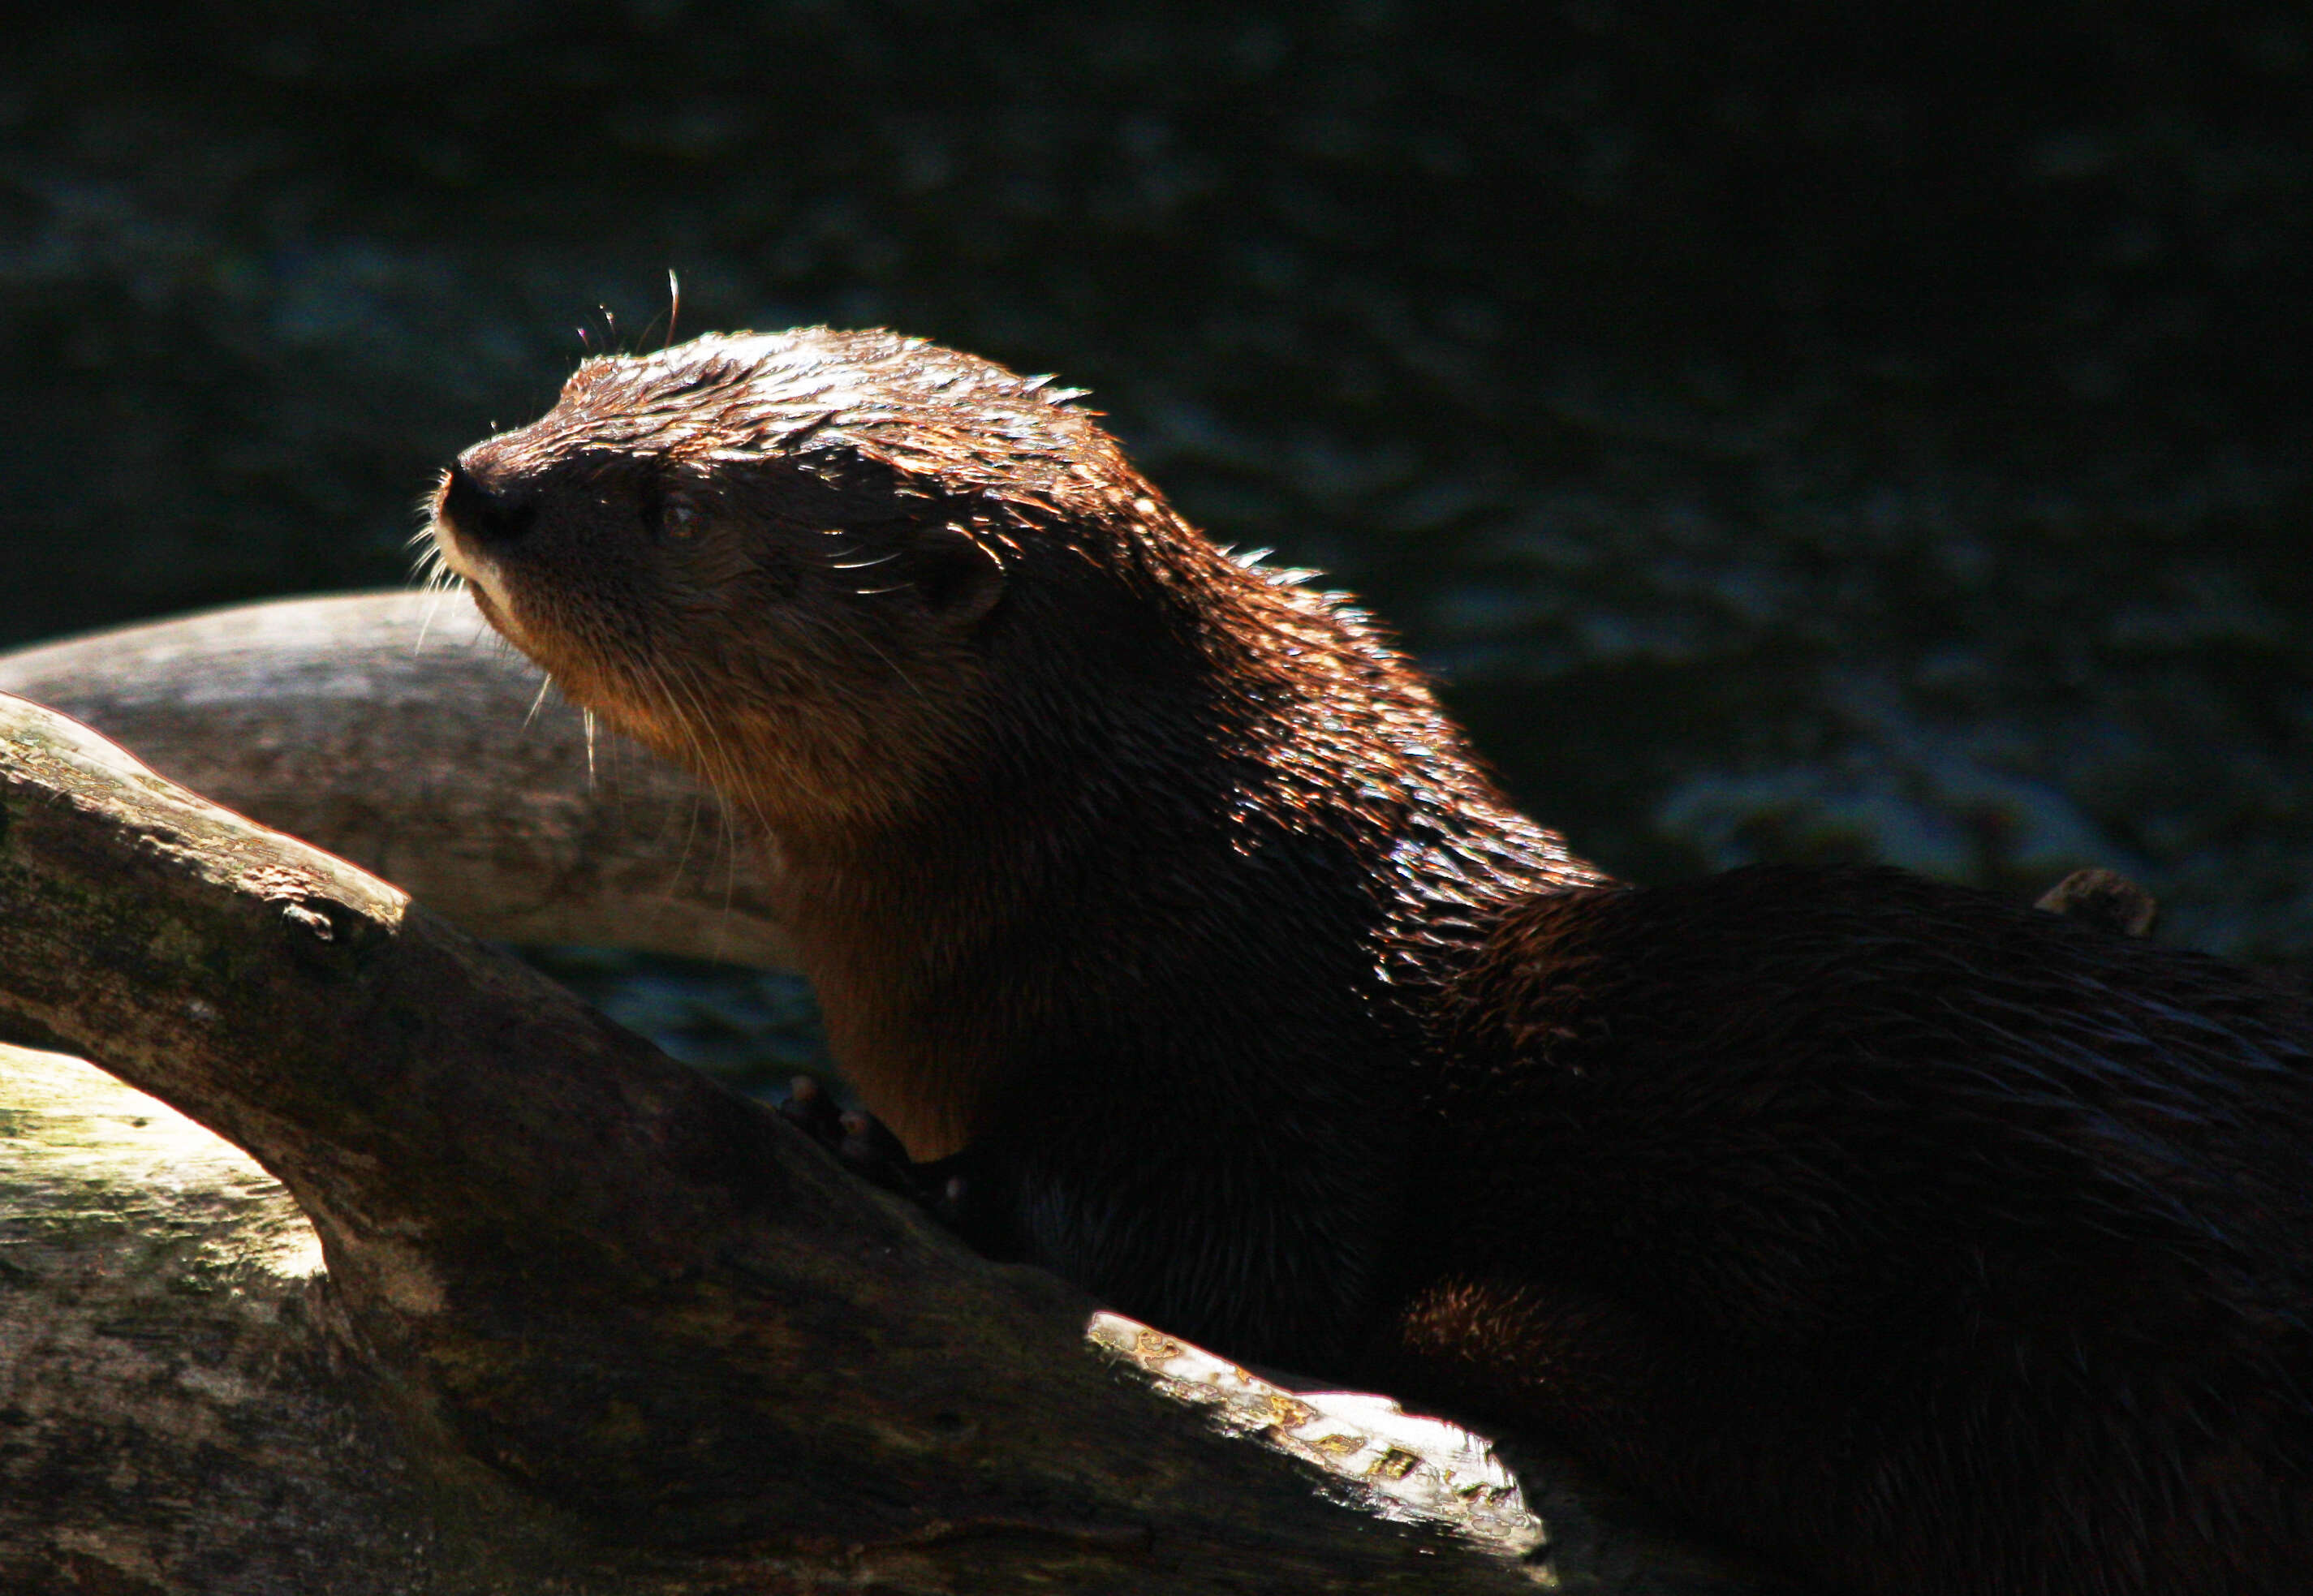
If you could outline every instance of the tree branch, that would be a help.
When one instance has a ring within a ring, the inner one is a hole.
[[[285,1183],[316,1231],[328,1267],[304,1351],[356,1364],[420,1482],[477,1566],[550,1565],[635,1589],[708,1565],[761,1567],[774,1584],[831,1560],[914,1569],[895,1588],[1010,1590],[1029,1572],[1104,1589],[1483,1590],[1532,1588],[1527,1570],[1500,1556],[1449,1555],[1443,1515],[1221,1440],[1086,1337],[1093,1305],[1041,1272],[989,1265],[842,1171],[765,1110],[681,1066],[350,865],[171,787],[87,731],[18,701],[0,707],[0,1023],[20,1039],[70,1046],[235,1142]],[[1516,1548],[1520,1516],[1496,1501],[1480,1538]],[[1346,1514],[1310,1487],[1326,1481],[1368,1511]]]
[[[1669,1596],[1774,1590],[1535,1453],[1544,1526],[1481,1442],[1374,1398],[1288,1391],[1093,1305],[1044,1275],[987,1264],[843,1172],[756,1106],[713,1086],[344,862],[178,790],[84,728],[0,699],[0,1034],[81,1051],[239,1143],[288,1184],[297,1204],[232,1147],[73,1059],[0,1049],[0,1587],[152,1592],[666,1592],[823,1589],[830,1581],[912,1591],[1511,1590],[1547,1583]],[[525,728],[539,678],[488,639],[462,597],[384,594],[283,602],[129,629],[0,657],[0,680],[84,712],[239,808],[383,867],[484,935],[609,943],[770,965],[785,957],[751,857],[734,853],[708,796],[630,747],[602,740],[590,778],[585,728],[550,697]]]
[[[588,738],[579,713],[548,690],[538,670],[497,640],[462,592],[397,592],[283,601],[109,631],[0,656],[0,688],[55,708],[118,741],[168,779],[362,865],[479,935],[522,943],[598,943],[778,969],[789,960],[761,885],[770,866],[727,823],[721,798],[612,732]]]

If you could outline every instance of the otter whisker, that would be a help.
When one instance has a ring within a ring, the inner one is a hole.
[[[687,865],[697,834],[700,802],[699,795],[694,794],[688,816],[684,842],[674,865],[668,890],[671,894]],[[661,697],[671,701],[673,696],[657,666],[647,662],[638,662],[639,667],[652,689]],[[714,782],[712,768],[700,748],[697,734],[688,722],[681,722],[681,726],[686,741],[698,759],[710,784]]]
[[[450,590],[446,583],[429,583],[429,599],[422,616],[421,624],[412,647],[412,657],[422,652],[443,601]]]
[[[538,691],[532,702],[523,722],[523,729],[527,730],[535,720],[553,683],[551,673],[548,672],[541,679]]]
[[[732,820],[726,804],[729,789],[740,789],[766,836],[772,829],[754,796],[752,785],[743,782],[740,765],[728,749],[707,708],[707,691],[694,671],[678,664],[674,665],[675,681],[670,685],[670,697],[678,697],[689,709],[692,717],[687,723],[695,741],[702,734],[712,742],[714,758],[711,761],[702,753],[702,764],[708,765],[709,778],[719,798],[726,799],[724,814],[727,825]],[[735,852],[737,832],[733,825],[732,842]],[[679,695],[671,689],[679,686]],[[720,766],[719,778],[715,767]]]
[[[462,580],[450,567],[437,542],[433,541],[430,528],[418,535],[428,539],[427,545],[418,557],[415,574],[428,598],[412,650],[413,657],[422,652],[444,599]]]
[[[854,629],[851,636],[890,669],[896,677],[921,699],[931,703],[930,697],[899,666],[895,660],[861,631]]]
[[[739,785],[734,778],[738,768],[707,713],[699,685],[681,666],[638,661],[638,667],[655,693],[666,703],[682,707],[687,713],[676,721],[715,798],[718,820],[718,837],[726,862],[725,912],[727,918],[735,892],[735,881],[742,851],[738,826],[731,807],[730,790]],[[699,809],[694,800],[683,847],[674,868],[677,880],[687,864],[696,837]],[[769,821],[749,799],[759,824],[769,833]]]
[[[702,688],[693,672],[677,664],[668,687],[680,689],[680,695],[696,717],[687,724],[699,730],[693,733],[694,747],[701,732],[714,743],[716,753],[726,774],[725,779],[710,779],[710,788],[717,799],[726,864],[725,913],[726,924],[735,893],[735,883],[742,849],[737,822],[731,808],[731,789],[738,786],[736,760],[729,754],[706,711]],[[766,836],[770,834],[770,825],[752,795],[752,787],[746,787],[745,799]]]

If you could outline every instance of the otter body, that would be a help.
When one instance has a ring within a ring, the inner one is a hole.
[[[1431,1119],[1442,1149],[1424,1227],[1433,1252],[1394,1327],[1412,1366],[1472,1405],[1528,1415],[1603,1462],[1860,1592],[2300,1592],[2313,1576],[2313,1404],[2308,1401],[2313,1014],[2223,965],[1887,869],[1758,867],[1673,889],[1570,892],[1521,903],[1456,983],[1440,1023]]]
[[[1425,1390],[1548,1426],[1625,1478],[1850,1589],[1883,1592],[2292,1590],[2313,1560],[2313,1409],[2306,1393],[2313,1014],[2226,967],[1888,871],[1757,871],[1653,891],[1615,885],[1507,803],[1418,678],[1355,610],[1219,551],[1175,516],[1083,411],[989,364],[893,336],[806,331],[589,363],[542,420],[470,449],[444,480],[435,536],[488,618],[576,698],[713,782],[778,846],[786,911],[846,1073],[916,1159],[960,1181],[966,1233],[1231,1355]]]

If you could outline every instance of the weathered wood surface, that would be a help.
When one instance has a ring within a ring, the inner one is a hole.
[[[173,1110],[72,1058],[0,1047],[0,1592],[198,1592],[240,1596],[365,1595],[425,1590],[440,1541],[432,1513],[391,1425],[321,1334],[322,1262],[312,1229],[284,1189],[247,1156]]]
[[[1484,1458],[1387,1411],[1273,1390],[1154,1332],[1105,1316],[1050,1276],[978,1260],[776,1123],[343,862],[176,790],[77,726],[0,702],[0,1034],[83,1053],[235,1141],[256,1162],[73,1060],[0,1052],[0,1591],[223,1592],[883,1591],[1535,1590],[1736,1593],[1772,1587],[1691,1551],[1644,1515],[1533,1470],[1524,1502]],[[386,827],[387,847],[415,847],[424,827]]]
[[[540,671],[497,641],[462,592],[392,592],[282,601],[109,631],[0,655],[0,689],[57,709],[130,749],[152,769],[215,801],[357,863],[480,935],[523,943],[594,943],[778,969],[787,963],[784,941],[760,885],[770,865],[734,833],[714,794],[607,729],[590,740],[579,712],[546,690]]]
[[[207,1596],[346,1596],[479,1588],[546,1591],[534,1565],[583,1565],[588,1538],[514,1494],[462,1484],[506,1520],[492,1529],[460,1492],[423,1488],[427,1460],[414,1459],[363,1371],[332,1346],[318,1240],[286,1191],[245,1154],[169,1108],[75,1058],[0,1046],[0,1592],[197,1592]],[[1089,1338],[1148,1374],[1165,1398],[1203,1407],[1223,1432],[1328,1468],[1377,1515],[1448,1520],[1457,1504],[1484,1537],[1509,1549],[1534,1549],[1544,1523],[1529,1513],[1504,1470],[1447,1425],[1398,1415],[1379,1399],[1284,1391],[1119,1316],[1100,1315]],[[1559,1589],[1733,1592],[1752,1589],[1695,1557],[1677,1577],[1674,1542],[1592,1521],[1580,1503],[1545,1500],[1554,1557],[1530,1565],[1559,1573]],[[846,1545],[842,1556],[863,1578],[879,1559]],[[532,1560],[528,1576],[502,1539]]]

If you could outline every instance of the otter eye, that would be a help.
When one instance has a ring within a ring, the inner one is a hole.
[[[676,539],[689,539],[696,531],[697,513],[691,506],[679,502],[665,504],[661,516],[661,525],[666,535]]]

